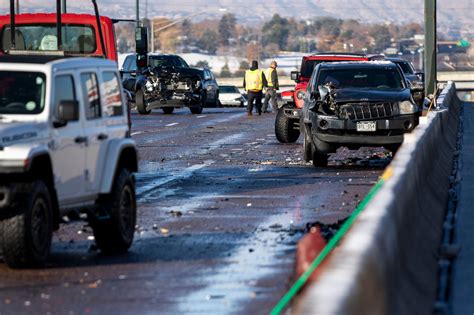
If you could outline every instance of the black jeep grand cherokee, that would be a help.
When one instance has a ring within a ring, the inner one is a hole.
[[[314,166],[327,166],[328,153],[335,152],[338,147],[346,146],[353,150],[363,146],[383,146],[395,152],[403,141],[403,133],[412,131],[419,121],[420,110],[414,101],[412,95],[416,91],[410,90],[407,80],[396,64],[386,61],[376,61],[374,62],[355,62],[323,63],[318,65],[313,72],[306,95],[303,111],[301,130],[304,134],[304,161],[312,160]]]

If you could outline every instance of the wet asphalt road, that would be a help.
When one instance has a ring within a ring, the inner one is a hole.
[[[0,314],[267,314],[292,283],[296,243],[302,236],[308,223],[334,223],[348,216],[374,183],[389,160],[382,149],[354,152],[344,150],[333,156],[329,167],[317,169],[302,161],[301,138],[296,144],[284,145],[277,142],[273,132],[274,114],[246,117],[245,110],[237,108],[204,109],[203,115],[191,115],[187,109],[180,109],[170,116],[157,111],[148,116],[133,115],[132,134],[140,149],[140,171],[137,175],[138,223],[135,242],[127,255],[108,257],[96,250],[90,228],[81,222],[65,225],[55,235],[52,253],[46,268],[35,270],[10,270],[0,262]]]

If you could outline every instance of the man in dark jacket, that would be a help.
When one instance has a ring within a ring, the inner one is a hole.
[[[261,115],[262,109],[262,91],[264,87],[267,87],[267,81],[263,72],[258,67],[258,61],[254,60],[253,59],[250,69],[246,70],[243,83],[243,87],[247,92],[248,101],[247,108],[247,115],[250,116],[252,115],[253,107],[254,99],[255,101],[255,105],[258,115]]]

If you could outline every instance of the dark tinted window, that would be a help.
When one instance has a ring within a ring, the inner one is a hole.
[[[101,117],[100,97],[97,77],[96,77],[95,73],[85,73],[81,75],[81,83],[83,98],[83,102],[85,107],[86,117],[88,119],[93,119]]]
[[[54,51],[58,50],[57,43],[57,33],[55,24],[47,25],[18,25],[16,28],[16,49],[39,51]],[[96,42],[94,29],[88,25],[63,25],[62,30],[62,37],[63,51],[71,53],[88,54],[96,52]],[[8,50],[10,46],[10,27],[6,26],[3,30],[2,35],[2,50]]]
[[[158,67],[156,66],[165,67],[169,67],[178,66],[178,65],[173,58],[169,58],[168,56],[151,56],[149,59],[149,65],[152,67]]]
[[[240,93],[236,87],[232,86],[220,86],[219,88],[219,92],[222,93]]]
[[[397,61],[396,64],[397,64],[401,67],[402,71],[406,74],[414,74],[414,72],[412,68],[407,61]]]
[[[123,107],[121,93],[118,79],[115,72],[108,71],[103,73],[103,81],[101,87],[104,92],[105,100],[104,98],[105,113],[109,116],[119,116],[123,115]]]
[[[55,78],[54,91],[54,106],[58,106],[61,101],[76,101],[76,96],[73,77],[70,75],[60,75]]]
[[[321,70],[317,79],[316,85],[332,84],[336,88],[355,88],[360,89],[367,88],[390,89],[400,89],[404,87],[401,76],[397,69],[392,67],[388,68],[378,67],[350,67],[346,68],[326,69]]]
[[[37,114],[43,111],[45,103],[46,82],[45,75],[41,73],[31,72],[0,71],[0,114]]]
[[[317,60],[306,60],[306,61],[302,63],[301,72],[301,76],[306,77],[310,77],[312,73],[315,66],[320,63],[324,62],[325,61]]]

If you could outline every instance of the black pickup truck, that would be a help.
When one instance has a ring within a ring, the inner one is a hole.
[[[135,104],[137,109],[140,114],[150,114],[152,109],[161,108],[165,114],[171,114],[175,107],[189,107],[192,114],[201,114],[204,106],[219,106],[219,91],[217,83],[213,74],[210,70],[193,68],[189,67],[185,60],[176,55],[161,54],[149,53],[148,58],[147,67],[137,70],[136,55],[128,55],[124,61],[121,71],[123,80],[122,81],[124,88],[128,93],[130,97],[132,105]]]

